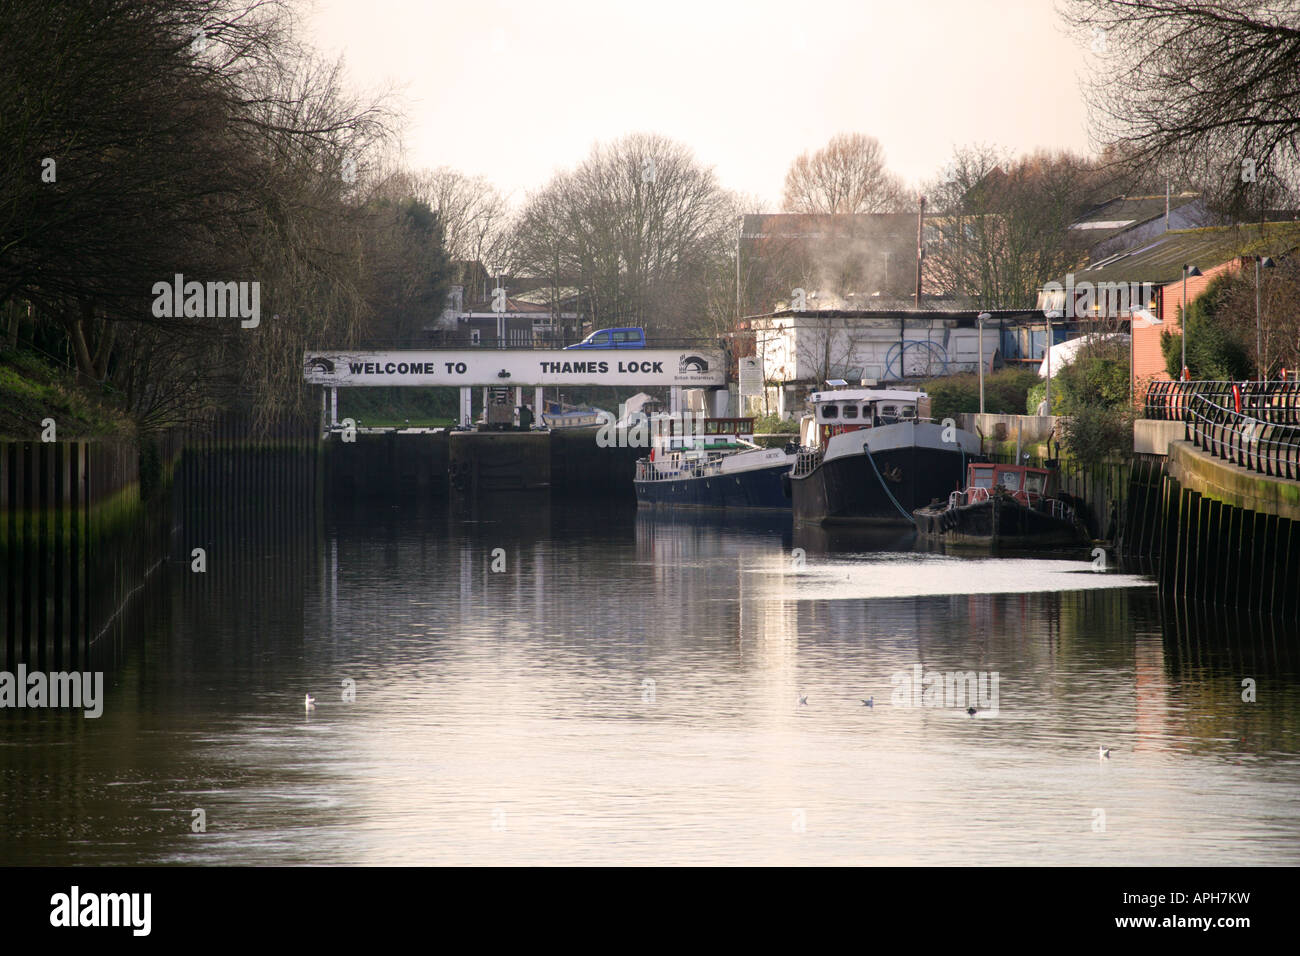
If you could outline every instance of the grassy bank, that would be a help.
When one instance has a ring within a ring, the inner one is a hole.
[[[0,353],[0,438],[24,441],[41,440],[44,419],[54,419],[57,440],[96,439],[128,440],[135,437],[135,430],[130,420],[98,391],[79,387],[71,370],[48,362],[35,353],[3,349]]]

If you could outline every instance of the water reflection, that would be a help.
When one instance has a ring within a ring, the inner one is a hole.
[[[1085,556],[1059,561],[960,559],[920,552],[898,536],[866,541],[791,532],[788,522],[695,516],[670,522],[611,505],[527,506],[514,498],[460,509],[356,506],[331,511],[305,533],[284,534],[276,523],[203,525],[213,571],[201,578],[173,559],[127,664],[116,673],[99,722],[46,713],[5,714],[0,760],[0,857],[7,863],[1131,863],[1290,862],[1300,860],[1297,676],[1281,631],[1257,623],[1172,616],[1145,576],[1092,572]],[[922,672],[999,674],[997,715],[898,702],[896,674]],[[205,808],[207,832],[192,832],[191,810]],[[1242,701],[1242,678],[1257,681],[1257,700]],[[319,702],[311,715],[301,705],[309,690]]]

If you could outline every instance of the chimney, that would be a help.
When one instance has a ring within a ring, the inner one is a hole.
[[[915,301],[915,308],[919,309],[921,305],[922,287],[922,269],[924,253],[923,244],[923,221],[926,198],[921,194],[919,202],[917,237],[916,278]]]

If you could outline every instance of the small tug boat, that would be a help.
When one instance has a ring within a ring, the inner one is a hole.
[[[1069,546],[1087,539],[1073,509],[1060,498],[1056,488],[1056,473],[1048,469],[1016,465],[971,463],[966,489],[950,493],[947,503],[937,500],[913,512],[918,533],[929,538],[957,544],[981,547]]]
[[[788,510],[791,502],[782,489],[782,476],[789,473],[795,459],[794,447],[768,449],[753,443],[753,418],[683,418],[665,416],[652,419],[653,433],[650,456],[636,462],[635,489],[639,508],[661,508],[679,506]]]

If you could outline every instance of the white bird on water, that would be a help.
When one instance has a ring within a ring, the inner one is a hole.
[[[807,705],[807,695],[800,695],[798,701],[799,705]]]
[[[308,693],[305,697],[305,711],[309,712],[315,709],[315,698]]]
[[[1111,753],[1111,749],[1099,747],[1099,759],[1109,759]]]

